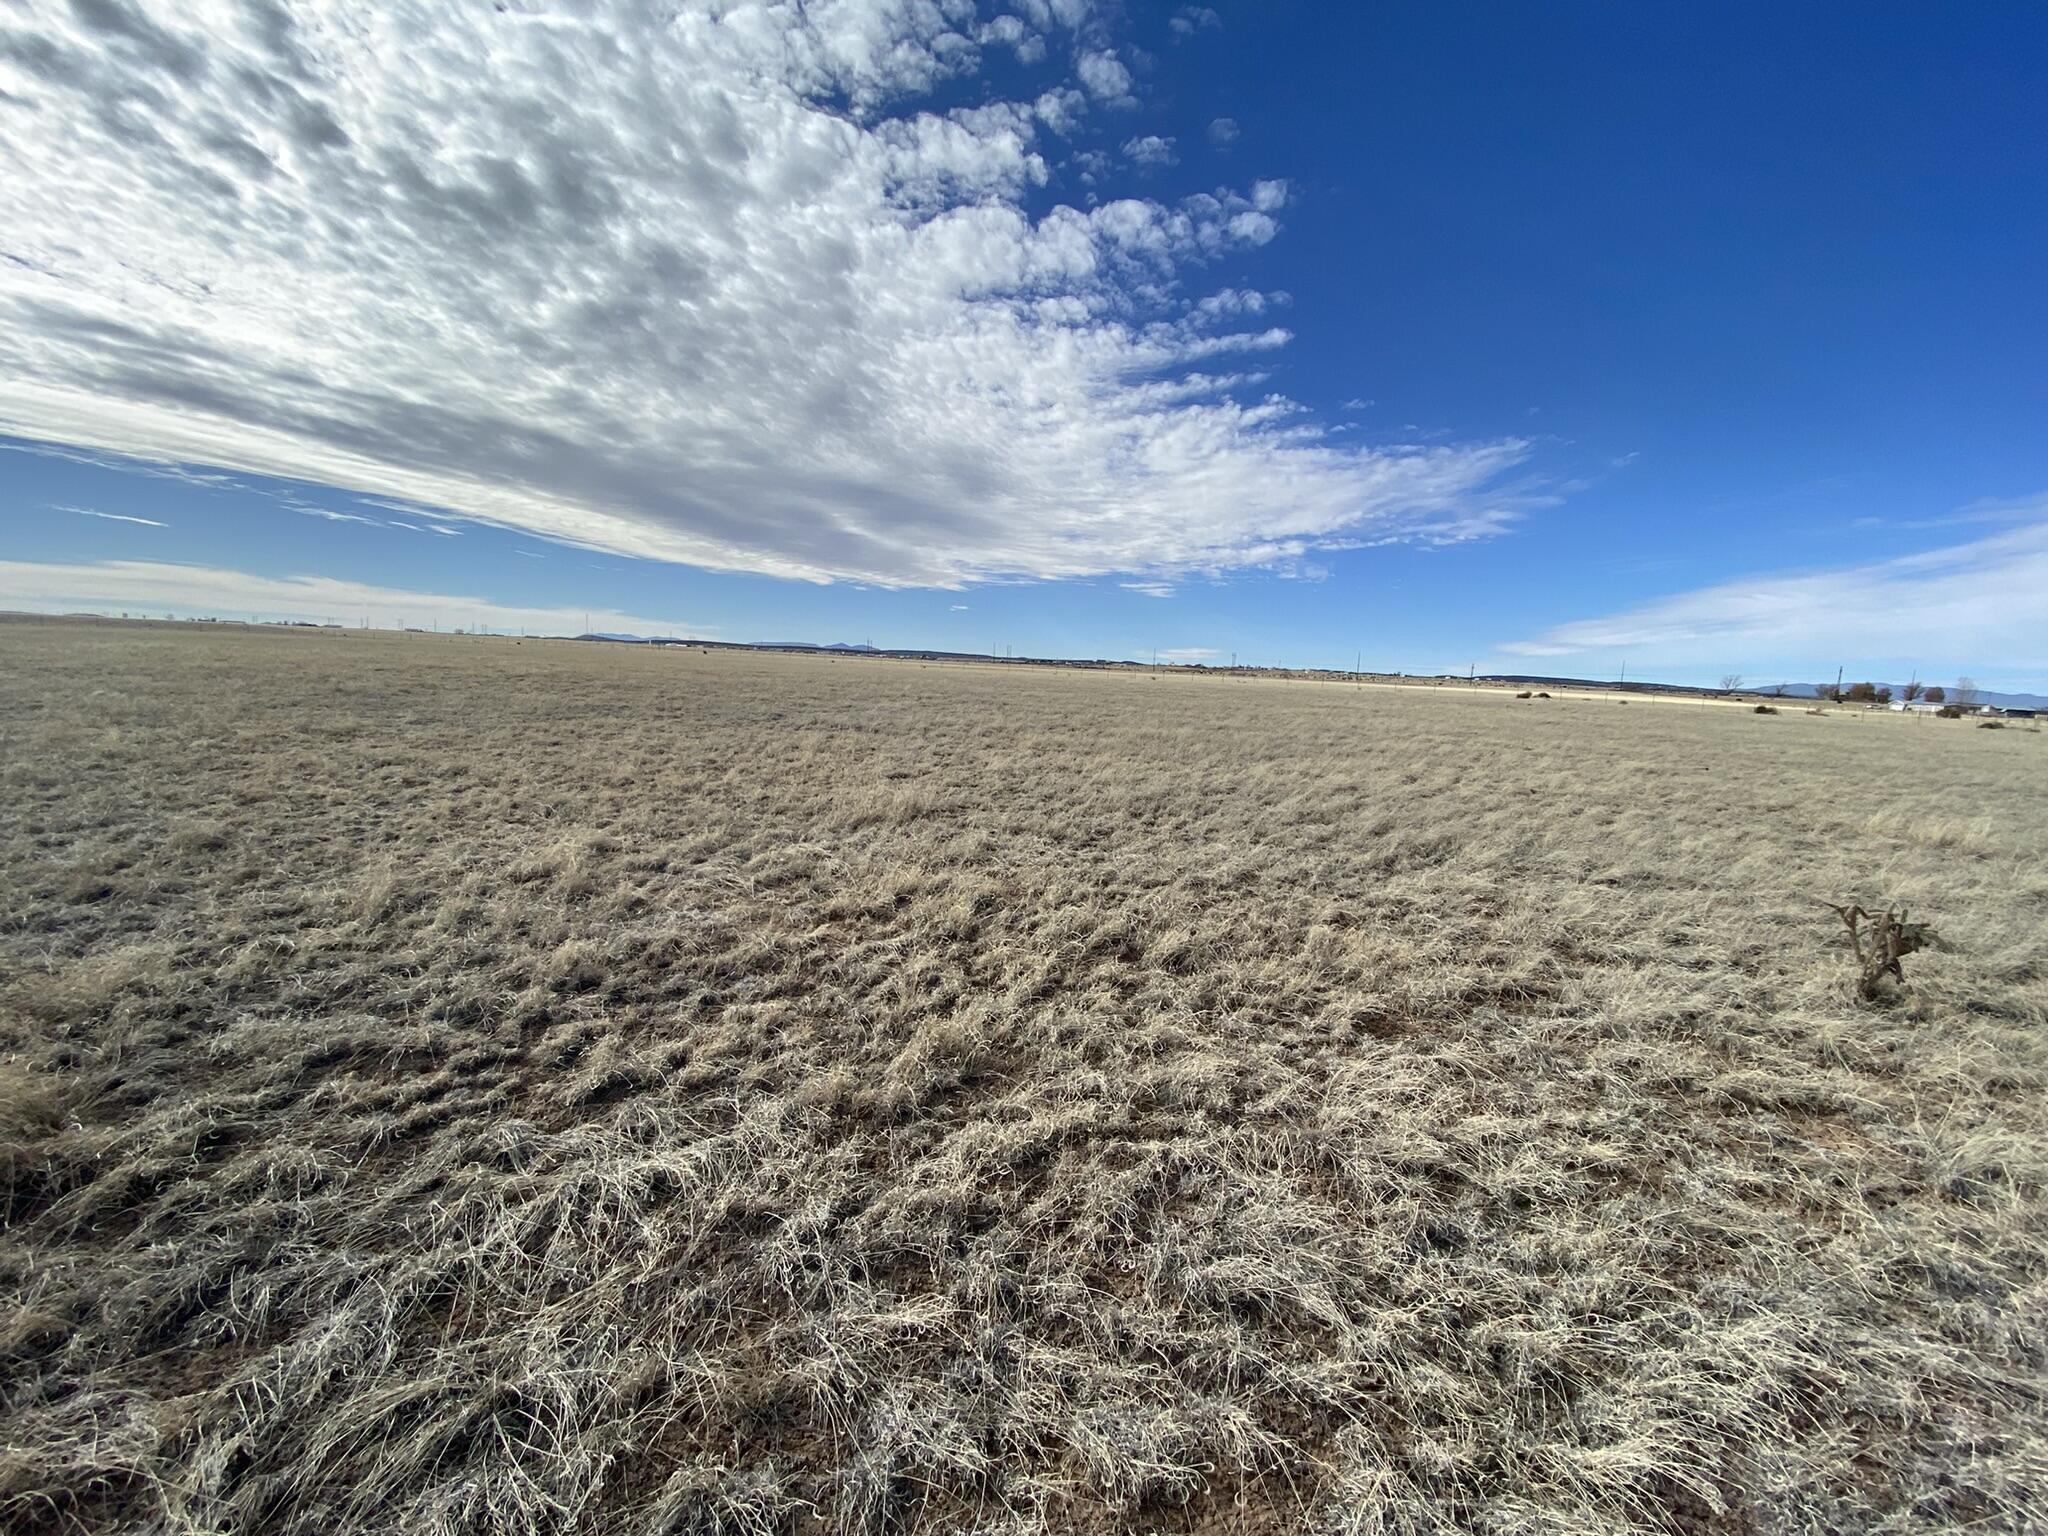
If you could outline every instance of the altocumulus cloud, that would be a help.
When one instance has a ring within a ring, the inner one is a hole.
[[[259,1],[32,3],[0,25],[0,430],[73,445],[292,476],[378,494],[623,555],[800,578],[951,587],[984,578],[1159,574],[1282,562],[1336,543],[1476,537],[1514,515],[1499,478],[1526,454],[1521,441],[1370,450],[1348,445],[1248,372],[1196,372],[1197,361],[1285,345],[1286,332],[1220,333],[1189,291],[1210,264],[1275,238],[1285,186],[1026,211],[1051,174],[1043,136],[1128,105],[1131,83],[1101,22],[1076,0],[981,17],[970,4],[858,0],[813,5],[600,0],[584,7]],[[1029,99],[937,113],[919,106],[941,84],[977,73],[990,49],[1047,75]]]

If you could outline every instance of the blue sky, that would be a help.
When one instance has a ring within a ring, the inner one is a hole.
[[[575,629],[583,622],[717,636],[1311,664],[1669,677],[1974,676],[1989,687],[2048,689],[2048,107],[2033,75],[2048,51],[2048,13],[2031,7],[1103,6],[1061,3],[680,7],[661,25],[631,0],[586,9],[378,5],[366,11],[105,4],[11,15],[0,39],[0,605]]]

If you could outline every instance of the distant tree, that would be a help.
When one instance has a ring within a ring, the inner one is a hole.
[[[1889,704],[1894,696],[1890,686],[1882,685],[1876,689],[1876,702],[1883,704]]]
[[[1732,693],[1737,691],[1742,687],[1743,679],[1742,675],[1732,673],[1723,675],[1720,681],[1721,690],[1726,693]]]
[[[1945,689],[1938,685],[1925,687],[1924,698],[1927,703],[1941,705],[1946,701],[1947,695]]]
[[[1853,683],[1847,691],[1847,701],[1861,703],[1875,702],[1876,692],[1874,685],[1867,681]]]
[[[1959,677],[1950,695],[1951,701],[1965,709],[1975,708],[1979,701],[1979,691],[1973,679],[1966,676]]]
[[[1916,679],[1903,686],[1902,694],[1905,701],[1911,702],[1917,699],[1923,690],[1923,686]]]

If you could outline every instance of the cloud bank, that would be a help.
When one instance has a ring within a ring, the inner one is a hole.
[[[1366,450],[1327,432],[1263,381],[1284,330],[1233,331],[1196,307],[1208,273],[1277,237],[1285,185],[1033,210],[1080,133],[1125,141],[1138,88],[1105,24],[1077,0],[977,11],[965,0],[697,0],[453,6],[438,0],[194,0],[176,5],[94,0],[0,18],[0,429],[38,439],[287,476],[386,495],[614,553],[797,578],[916,585],[1247,567],[1342,543],[1477,537],[1513,514],[1498,479],[1525,455],[1520,441]],[[930,111],[931,92],[973,77],[993,50],[1046,77],[1030,99]]]
[[[179,617],[259,618],[265,621],[333,622],[352,628],[366,620],[375,628],[431,627],[520,631],[536,635],[575,635],[589,627],[597,632],[710,636],[716,632],[672,617],[650,617],[611,610],[507,605],[468,595],[408,590],[308,575],[269,578],[226,569],[157,561],[124,560],[93,563],[0,562],[0,606],[29,612],[126,611],[148,616],[169,612]]]
[[[1791,673],[1831,674],[1837,663],[1913,662],[1928,676],[1947,668],[2012,678],[2048,676],[2048,519],[1981,540],[1833,572],[1770,576],[1727,582],[1655,601],[1608,617],[1576,621],[1499,649],[1510,654],[1542,658],[1623,649],[1643,662],[1751,668],[1761,664]]]

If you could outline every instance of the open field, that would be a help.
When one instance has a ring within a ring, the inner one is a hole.
[[[329,1532],[2022,1532],[2048,1526],[2048,737],[2023,730],[1433,691],[354,634],[1,622],[0,646],[0,1526],[10,1531]],[[1839,922],[1812,898],[1908,903],[1947,943],[1906,959],[1903,991],[1863,1005]]]

